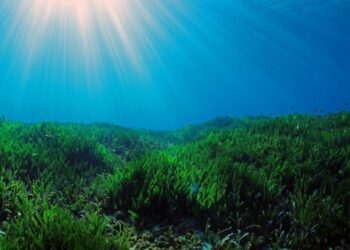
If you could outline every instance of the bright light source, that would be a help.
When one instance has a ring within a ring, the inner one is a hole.
[[[137,71],[144,71],[142,52],[146,51],[156,54],[149,36],[149,31],[156,32],[160,37],[164,30],[160,23],[156,22],[153,13],[162,9],[162,1],[151,2],[132,0],[22,0],[17,4],[7,0],[7,4],[14,12],[9,34],[21,34],[21,37],[12,37],[8,39],[13,43],[18,43],[18,47],[26,57],[26,61],[28,68],[42,51],[47,47],[50,53],[58,48],[62,53],[61,57],[65,57],[69,60],[77,54],[83,57],[83,62],[89,71],[101,67],[104,61],[101,57],[108,51],[108,55],[112,58],[114,65],[122,72],[124,65],[131,65]]]

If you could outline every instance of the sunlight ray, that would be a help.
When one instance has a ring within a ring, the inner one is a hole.
[[[157,49],[149,36],[150,32],[154,33],[164,38],[167,34],[163,27],[155,20],[153,11],[163,10],[167,18],[176,25],[174,18],[168,13],[164,11],[163,2],[157,1],[152,3],[139,1],[117,0],[41,0],[21,0],[17,6],[9,1],[5,3],[14,13],[10,36],[20,30],[22,36],[7,39],[19,44],[17,47],[21,49],[22,56],[25,55],[26,72],[31,71],[31,66],[44,52],[46,48],[52,51],[52,47],[61,53],[60,57],[67,61],[70,56],[76,61],[80,60],[88,73],[103,68],[103,51],[108,47],[108,52],[112,57],[114,66],[120,74],[131,66],[135,72],[146,74],[146,63],[142,57],[141,51],[147,51],[157,57]],[[178,6],[174,1],[174,7]]]

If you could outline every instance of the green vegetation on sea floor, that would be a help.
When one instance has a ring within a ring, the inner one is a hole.
[[[186,127],[177,131],[161,132],[128,129],[108,124],[81,125],[48,123],[28,124],[0,120],[0,249],[130,249],[139,232],[160,225],[176,226],[186,219],[194,222],[196,231],[204,233],[201,239],[203,249],[253,249],[280,248],[303,249],[311,248],[326,249],[348,249],[350,245],[350,113],[343,112],[325,116],[295,115],[276,117],[219,118],[203,124]]]

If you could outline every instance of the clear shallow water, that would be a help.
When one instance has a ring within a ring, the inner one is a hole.
[[[350,76],[350,1],[293,1],[206,1],[192,1],[62,0],[2,0],[0,5],[0,114],[11,120],[32,121],[52,120],[63,122],[111,122],[127,126],[160,129],[173,128],[223,115],[257,115],[284,114],[294,112],[306,113],[335,112],[339,110],[349,110]]]

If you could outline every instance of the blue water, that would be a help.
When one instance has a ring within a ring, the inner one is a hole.
[[[110,4],[111,0],[0,0],[0,114],[8,119],[29,122],[44,121],[75,122],[110,122],[125,126],[158,129],[171,129],[225,115],[242,116],[299,113],[323,113],[349,110],[350,92],[350,1],[344,0],[297,0],[289,1],[265,0],[255,1],[237,0],[151,1],[115,0],[114,4]]]

